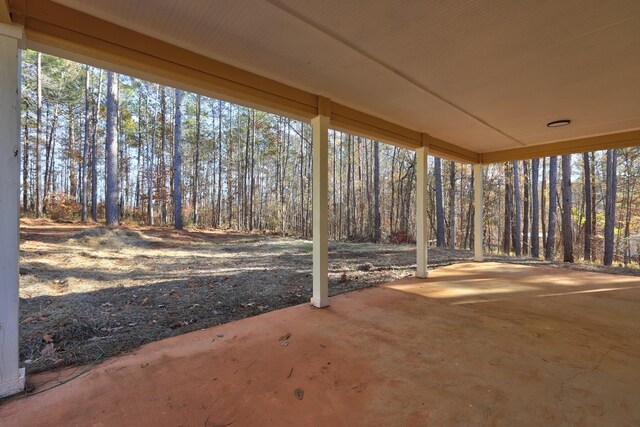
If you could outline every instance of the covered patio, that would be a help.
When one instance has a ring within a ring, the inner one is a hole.
[[[309,122],[313,130],[313,307],[299,306],[148,345],[136,353],[102,363],[70,381],[26,399],[1,405],[2,425],[121,423],[134,419],[151,424],[243,425],[270,422],[277,424],[480,424],[543,424],[622,425],[640,423],[640,414],[634,400],[640,391],[639,281],[630,278],[483,262],[483,164],[637,145],[640,140],[640,5],[637,1],[526,3],[363,1],[296,2],[284,1],[213,2],[60,0],[0,0],[0,398],[23,391],[26,379],[18,357],[19,210],[20,49],[29,48]],[[330,127],[416,151],[416,278],[330,299],[328,295],[328,134]],[[474,262],[428,271],[427,164],[428,154],[474,165]],[[34,377],[37,385],[77,374],[74,370]],[[554,127],[559,120],[571,126]]]
[[[132,354],[108,360],[87,370],[82,367],[31,377],[40,393],[27,399],[17,399],[0,406],[2,425],[124,425],[136,419],[136,425],[419,425],[532,425],[636,425],[640,420],[636,397],[640,392],[640,371],[636,369],[640,350],[640,280],[634,278],[509,264],[474,263],[448,266],[434,271],[428,280],[410,278],[383,286],[333,297],[331,306],[320,311],[297,306],[146,345]]]

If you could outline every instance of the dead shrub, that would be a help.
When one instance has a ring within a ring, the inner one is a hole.
[[[390,233],[389,238],[389,242],[393,244],[411,244],[415,243],[415,239],[410,235],[404,231],[394,231]]]
[[[66,193],[56,192],[57,193],[50,194],[47,199],[47,211],[51,219],[55,221],[70,221],[79,219],[78,213],[81,211],[81,206],[74,197]]]

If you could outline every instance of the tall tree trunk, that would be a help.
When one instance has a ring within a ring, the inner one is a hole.
[[[549,206],[548,229],[545,250],[545,260],[553,260],[555,251],[555,236],[557,224],[557,156],[551,156],[549,162]]]
[[[182,212],[182,165],[181,150],[182,128],[182,106],[181,108],[183,92],[177,88],[175,91],[175,109],[174,142],[173,177],[174,219],[174,224],[176,229],[183,229]]]
[[[389,219],[390,235],[394,236],[395,228],[395,222],[394,218],[395,204],[396,196],[395,198],[396,186],[395,170],[396,164],[396,159],[397,155],[398,147],[394,146],[393,151],[391,162],[391,197],[389,213]]]
[[[519,175],[519,169],[517,161],[513,161],[512,166],[513,171],[514,193],[515,214],[514,235],[514,250],[516,256],[522,256],[522,240],[521,236],[522,228],[522,204],[520,192]]]
[[[592,199],[591,190],[591,166],[588,152],[583,153],[584,177],[584,186],[585,208],[584,244],[584,259],[587,261],[591,261],[591,251],[592,229],[592,218],[591,216],[592,212],[591,203]]]
[[[346,197],[347,201],[346,206],[346,234],[348,240],[352,237],[351,230],[351,173],[352,165],[351,152],[352,136],[348,134],[347,141],[347,169],[346,192]]]
[[[93,120],[91,158],[91,180],[92,184],[91,195],[91,215],[94,222],[98,221],[97,211],[98,199],[97,194],[98,178],[97,169],[98,157],[97,136],[98,122],[102,96],[102,70],[100,70],[98,77],[98,91],[97,100],[95,104],[95,108]]]
[[[254,211],[255,181],[255,156],[256,134],[256,113],[254,109],[251,116],[253,117],[252,124],[252,136],[251,141],[250,160],[249,199],[249,230],[252,231],[255,225]]]
[[[333,171],[332,176],[332,200],[333,222],[333,239],[335,240],[339,239],[339,230],[337,227],[338,223],[337,216],[338,209],[337,211],[337,193],[338,193],[336,172],[337,164],[337,158],[336,131],[333,131],[332,136],[332,156],[333,160],[332,167]],[[280,143],[279,148],[283,147],[282,146],[282,141],[279,140]],[[281,160],[281,153],[279,153],[278,159]],[[282,177],[280,173],[278,173],[278,178]],[[281,161],[277,164],[281,167]]]
[[[617,184],[617,149],[609,149],[607,152],[606,177],[605,215],[604,238],[604,257],[603,261],[604,265],[608,266],[612,265],[614,254],[614,245],[615,211]]]
[[[531,256],[535,258],[539,258],[539,245],[540,241],[539,236],[540,232],[539,227],[539,214],[540,216],[539,207],[538,180],[539,164],[539,159],[532,159],[532,215],[531,238]]]
[[[77,185],[76,178],[75,169],[73,166],[73,162],[76,157],[74,153],[75,149],[75,130],[73,112],[73,110],[70,106],[69,110],[68,125],[69,130],[68,141],[68,156],[70,164],[70,169],[68,174],[70,183],[69,184],[69,189],[68,193],[71,197],[75,199],[77,195],[76,192]]]
[[[23,213],[27,212],[29,208],[28,192],[29,180],[29,153],[30,149],[29,144],[29,110],[27,107],[25,112],[24,129],[24,138],[23,159],[22,182],[22,205]]]
[[[591,232],[593,236],[597,236],[597,226],[596,203],[596,188],[595,153],[591,151],[590,155],[591,165],[594,165],[591,169],[591,211],[592,209],[591,218],[592,223],[591,228]],[[591,246],[592,252],[591,259],[595,261],[596,253],[594,245]]]
[[[529,174],[529,161],[524,159],[523,164],[523,175],[524,179],[523,186],[524,197],[523,204],[523,217],[522,240],[522,251],[524,255],[529,254],[529,223],[530,213]]]
[[[249,163],[250,143],[252,123],[252,114],[251,110],[247,110],[247,119],[244,158],[244,163],[242,166],[242,179],[240,188],[242,205],[242,213],[239,217],[241,218],[241,228],[247,230],[249,221],[248,214],[248,175]],[[304,217],[304,208],[303,206],[302,211],[303,219]],[[303,143],[301,140],[301,152],[303,148]],[[302,169],[301,167],[301,183],[302,181]],[[304,192],[301,189],[301,198]]]
[[[434,157],[435,192],[436,194],[436,221],[437,225],[436,230],[436,243],[438,247],[445,247],[445,224],[444,215],[443,196],[442,173],[441,159],[438,157]]]
[[[507,255],[511,252],[511,241],[513,234],[512,232],[513,228],[512,220],[513,206],[513,192],[511,184],[512,178],[512,172],[507,162],[504,165],[505,188],[504,209],[504,223],[502,247],[503,253]]]
[[[473,194],[475,174],[473,168],[471,168],[471,171],[468,190],[470,190],[470,196],[468,199],[468,205],[466,217],[466,227],[464,237],[464,248],[472,249],[474,244],[473,237],[471,233],[472,227],[474,220],[475,213],[473,208],[474,206],[474,198]],[[462,198],[461,201],[462,204]]]
[[[54,135],[57,128],[59,104],[56,103],[53,109],[53,115],[52,119],[47,121],[51,123],[47,139],[45,143],[46,147],[44,182],[43,201],[42,206],[43,212],[46,212],[47,207],[48,193],[51,191],[55,191],[55,182],[52,178],[54,174],[55,143]],[[47,108],[47,119],[49,118],[50,108]]]
[[[87,190],[88,182],[88,177],[89,145],[90,119],[90,70],[88,64],[85,67],[85,99],[84,122],[84,129],[82,155],[81,174],[81,221],[86,223],[88,212],[88,202],[87,198],[88,194]]]
[[[630,157],[631,151],[630,149],[626,149],[622,152],[624,153],[625,175],[625,203],[624,238],[624,265],[626,266],[629,264],[631,255],[631,247],[630,236],[631,238],[630,228],[632,216],[632,195],[634,192],[634,182],[633,175],[634,173],[632,163],[634,159]]]
[[[159,197],[161,198],[160,205],[160,220],[161,224],[166,224],[167,220],[167,185],[166,178],[167,174],[165,161],[166,147],[166,91],[165,86],[161,86],[160,117],[160,127],[161,149],[159,159],[159,177],[157,186],[159,190]]]
[[[149,225],[154,225],[155,220],[154,215],[154,184],[155,162],[157,115],[157,107],[154,106],[152,115],[153,119],[152,131],[150,142],[147,147],[147,214],[148,218],[147,218]]]
[[[572,263],[574,262],[573,247],[572,211],[572,200],[571,177],[571,155],[562,155],[562,197],[563,201],[562,216],[562,233],[564,253],[563,254],[563,261]]]
[[[139,87],[138,96],[138,100],[137,113],[138,117],[137,128],[137,151],[136,176],[135,199],[135,208],[140,210],[143,190],[143,162],[144,160],[142,155],[143,149],[143,117],[142,108],[143,104],[142,99],[142,91]],[[146,122],[147,124],[149,119],[148,110],[148,97],[145,97],[145,110]]]
[[[542,174],[541,197],[540,196],[541,204],[541,211],[540,215],[541,221],[541,227],[543,243],[543,247],[546,251],[547,232],[546,231],[546,199],[545,195],[546,189],[546,181],[547,177],[546,166],[546,158],[542,158]]]
[[[222,151],[223,147],[222,142],[222,101],[219,101],[219,110],[218,133],[218,187],[217,191],[216,212],[216,219],[215,228],[219,227],[221,222],[221,215],[222,187]]]
[[[118,193],[118,132],[117,128],[118,100],[118,75],[112,72],[107,72],[107,110],[106,133],[105,167],[106,179],[105,203],[106,223],[109,226],[117,226],[119,222]]]
[[[196,99],[196,136],[195,143],[194,166],[194,174],[192,186],[192,197],[193,219],[194,226],[198,226],[199,216],[198,210],[199,176],[200,150],[201,119],[201,96],[197,94]]]
[[[35,161],[35,179],[36,183],[35,188],[35,213],[37,218],[42,217],[43,211],[43,193],[41,167],[41,155],[42,133],[42,78],[41,53],[37,52],[37,105],[36,128]]]
[[[381,239],[381,223],[380,200],[380,179],[379,150],[379,145],[378,141],[374,141],[373,146],[373,182],[374,204],[374,240],[377,244]]]
[[[454,161],[450,161],[449,182],[450,187],[449,194],[449,238],[449,245],[450,249],[455,249],[456,245],[456,236],[457,232],[456,227],[456,213],[455,209],[456,187],[456,171],[455,169],[456,165]]]

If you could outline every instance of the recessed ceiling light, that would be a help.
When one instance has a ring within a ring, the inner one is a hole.
[[[558,120],[550,122],[547,125],[547,127],[561,127],[569,125],[571,122],[571,120],[567,119],[561,119],[563,120]]]

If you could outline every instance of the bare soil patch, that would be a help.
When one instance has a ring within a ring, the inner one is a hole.
[[[230,232],[195,230],[178,231],[159,227],[123,227],[115,230],[93,225],[59,224],[47,221],[25,220],[21,226],[20,307],[21,337],[21,361],[30,373],[69,365],[89,363],[136,348],[144,343],[309,301],[311,296],[312,278],[311,242],[299,239]],[[330,291],[332,295],[389,281],[412,274],[415,263],[413,246],[336,243],[330,247]],[[360,268],[369,261],[371,268]]]
[[[179,231],[161,227],[124,227],[112,229],[95,225],[63,224],[42,220],[23,220],[21,228],[20,301],[21,362],[30,373],[71,365],[89,363],[136,348],[145,343],[294,305],[308,302],[311,296],[312,242],[300,239],[225,231],[191,230]],[[387,282],[413,274],[415,267],[415,246],[335,242],[330,244],[329,264],[330,294],[334,295]],[[462,250],[429,249],[429,266],[434,267],[470,260],[471,252]],[[597,268],[593,266],[570,266],[576,268],[638,274],[638,269]],[[502,257],[489,257],[493,260],[549,265],[540,261]],[[565,264],[551,263],[562,269]]]

